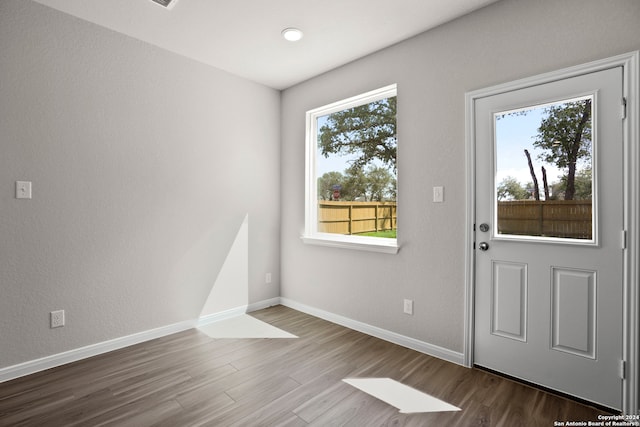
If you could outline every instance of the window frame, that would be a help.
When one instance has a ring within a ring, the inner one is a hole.
[[[308,244],[350,249],[362,250],[383,253],[396,254],[399,249],[397,239],[366,236],[357,236],[318,232],[318,213],[316,159],[317,152],[318,118],[329,114],[367,104],[390,97],[397,97],[397,84],[393,84],[310,110],[306,112],[305,158],[305,231],[301,237],[304,243]]]

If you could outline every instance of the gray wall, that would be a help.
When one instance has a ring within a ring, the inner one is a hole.
[[[298,302],[462,353],[464,312],[465,142],[464,95],[467,91],[640,49],[640,2],[636,0],[565,0],[557,1],[505,0],[284,91],[282,101],[282,268],[281,295]],[[392,83],[398,83],[398,116],[399,254],[395,256],[304,245],[300,239],[304,226],[304,122],[306,110]],[[432,204],[432,186],[445,186],[445,203]],[[414,316],[403,315],[402,298],[414,299]]]
[[[211,301],[219,275],[224,276],[225,290],[235,282],[221,271],[233,251],[231,271],[245,265],[249,269],[238,293],[252,303],[281,295],[296,301],[456,351],[462,351],[463,324],[465,171],[464,166],[464,92],[640,48],[640,1],[567,0],[555,1],[506,0],[283,92],[275,91],[25,0],[0,0],[0,368],[200,316],[205,305],[223,309],[227,301]],[[303,245],[300,239],[304,226],[304,111],[395,82],[398,86],[400,232],[400,253],[395,256]],[[33,200],[15,200],[14,181],[33,180]],[[66,309],[67,327],[49,330],[50,310]],[[430,203],[432,186],[445,185],[445,204]],[[415,315],[402,315],[402,298],[415,299]],[[265,272],[273,273],[273,284],[264,284]]]
[[[0,13],[0,368],[75,348],[199,317],[246,215],[248,219],[248,241],[243,254],[249,271],[243,285],[249,303],[279,296],[280,93],[34,3],[22,0],[1,0]],[[33,181],[33,200],[14,199],[15,180]],[[49,330],[49,311],[66,309],[67,327]],[[273,273],[273,283],[264,285],[265,272]]]

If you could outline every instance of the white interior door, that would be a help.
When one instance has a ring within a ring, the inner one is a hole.
[[[475,364],[616,409],[622,409],[622,387],[621,366],[623,338],[623,253],[621,239],[623,227],[623,145],[621,103],[623,86],[622,66],[481,98],[475,100],[476,169],[475,294],[474,360]],[[567,177],[571,163],[575,166],[573,179]],[[576,145],[576,132],[581,129],[580,144]],[[567,181],[574,181],[573,190],[568,188]],[[535,200],[537,179],[539,200]],[[546,170],[546,187],[542,167]]]

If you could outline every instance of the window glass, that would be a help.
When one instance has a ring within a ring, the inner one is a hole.
[[[526,236],[569,239],[592,240],[594,227],[593,218],[593,179],[592,96],[585,97],[495,114],[495,147],[496,159],[495,190],[497,229],[498,235]]]

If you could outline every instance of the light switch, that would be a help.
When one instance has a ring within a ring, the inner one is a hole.
[[[19,199],[31,199],[32,197],[32,183],[27,181],[16,181],[16,198]]]
[[[438,203],[442,203],[444,200],[444,188],[441,186],[437,186],[433,187],[433,202]]]

